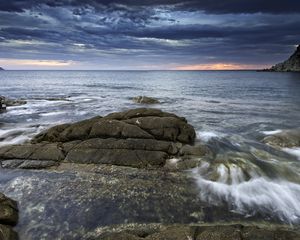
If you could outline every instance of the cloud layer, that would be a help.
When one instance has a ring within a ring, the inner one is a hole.
[[[134,0],[119,1],[73,0],[61,0],[57,1],[43,0],[13,0],[0,2],[0,54],[1,64],[10,68],[25,68],[32,65],[21,64],[30,61],[43,63],[37,66],[45,67],[49,61],[49,68],[112,69],[185,69],[185,66],[223,66],[264,67],[285,59],[291,52],[300,39],[300,2],[290,0],[273,2],[253,0],[235,1],[206,1],[148,0],[144,1]],[[52,64],[56,62],[64,64]]]

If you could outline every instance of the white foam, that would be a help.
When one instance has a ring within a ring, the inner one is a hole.
[[[172,158],[168,160],[170,162],[168,163],[175,164],[180,160],[177,158]]]
[[[7,139],[3,141],[0,142],[0,147],[8,145],[19,144],[23,143],[29,140],[30,138],[29,136],[21,135],[19,136],[18,136],[14,138]]]
[[[288,153],[297,157],[299,161],[300,159],[300,147],[297,147],[293,148],[283,148],[283,152],[284,151]]]
[[[216,181],[205,179],[203,171],[208,168],[207,163],[206,165],[196,168],[193,172],[197,183],[200,189],[200,195],[201,199],[215,205],[221,204],[222,202],[226,201],[233,211],[246,215],[252,215],[256,213],[260,213],[269,216],[275,216],[284,221],[291,223],[300,223],[300,184],[290,182],[283,180],[273,180],[266,177],[250,174],[252,177],[249,181],[245,181],[244,175],[239,167],[230,168],[230,171],[221,164],[217,169],[220,178]],[[230,176],[231,180],[231,185],[227,181]]]
[[[261,131],[261,133],[263,133],[265,135],[272,135],[277,134],[282,132],[282,130],[278,129],[277,130],[267,131]]]
[[[9,136],[20,132],[20,133],[30,130],[27,128],[16,128],[12,129],[6,129],[4,130],[0,129],[0,137],[3,138],[7,137]]]
[[[219,138],[220,136],[214,132],[206,131],[198,131],[197,133],[197,137],[202,140],[202,141],[207,142],[214,138]]]
[[[41,116],[46,116],[44,117],[48,116],[52,116],[66,114],[66,112],[64,111],[56,111],[56,112],[42,113],[38,114]]]
[[[36,134],[43,130],[45,128],[42,126],[37,127],[31,126],[27,126],[19,127],[15,126],[14,128],[8,129],[0,129],[0,147],[2,146],[14,144],[19,144],[24,143],[24,142],[29,140]]]

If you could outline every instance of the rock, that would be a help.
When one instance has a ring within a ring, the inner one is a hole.
[[[0,71],[4,71],[5,70],[1,67],[0,66]]]
[[[187,145],[183,146],[180,150],[180,155],[188,156],[192,156],[199,157],[206,155],[210,153],[210,149],[205,145],[199,144],[194,146],[190,145]]]
[[[18,219],[18,213],[17,206],[16,202],[6,197],[4,194],[0,193],[0,222],[1,224],[14,225],[17,223]]]
[[[300,147],[300,128],[298,129],[286,130],[276,134],[268,136],[263,139],[263,142],[267,144],[275,147],[288,148],[296,147]]]
[[[0,96],[0,102],[2,105],[6,105],[6,107],[14,106],[18,106],[23,105],[27,103],[27,101],[21,99],[17,100],[18,99],[13,99],[5,98],[4,96]],[[1,110],[1,105],[0,108]]]
[[[192,225],[173,225],[151,224],[146,225],[138,224],[131,224],[133,225],[118,226],[116,227],[103,229],[103,233],[95,239],[108,240],[162,240],[189,240],[193,239],[198,240],[280,240],[296,240],[300,238],[300,232],[291,228],[282,226],[272,225],[264,225],[254,224],[250,225],[244,224],[212,224],[208,225],[204,224]]]
[[[53,127],[35,137],[30,144],[26,144],[10,146],[0,148],[0,156],[1,166],[5,168],[45,168],[58,165],[62,162],[92,164],[109,164],[142,168],[155,167],[161,167],[165,165],[167,159],[177,156],[181,147],[187,144],[193,144],[195,137],[195,131],[193,127],[187,123],[186,119],[157,109],[140,108],[122,112],[110,114],[104,117],[97,117],[71,124],[64,124]],[[188,150],[182,150],[181,155]]]
[[[71,97],[69,96],[65,97],[51,97],[47,98],[37,97],[32,98],[32,99],[37,100],[53,101],[71,101],[67,98]]]
[[[299,44],[295,52],[291,55],[289,59],[281,63],[277,64],[276,65],[271,67],[270,69],[266,69],[265,71],[285,72],[296,72],[300,71],[300,46]]]
[[[4,194],[0,193],[0,239],[3,240],[13,240],[18,239],[17,234],[13,231],[12,227],[17,224],[18,218],[18,210],[16,202],[6,197]]]
[[[194,180],[185,172],[179,171],[175,172],[165,171],[161,168],[152,170],[120,166],[100,164],[85,164],[63,163],[59,165],[43,171],[19,170],[12,172],[21,172],[21,176],[17,176],[18,181],[9,181],[3,186],[9,194],[19,197],[23,216],[18,224],[18,232],[25,239],[40,239],[44,236],[50,236],[54,239],[93,239],[94,234],[99,234],[99,229],[105,226],[128,223],[163,223],[167,224],[180,223],[185,224],[209,221],[237,221],[245,219],[244,215],[228,211],[227,203],[214,206],[200,200],[199,190]],[[246,219],[250,221],[254,218],[250,217]],[[78,219],[85,219],[79,222]]]
[[[28,102],[25,100],[9,99],[5,99],[4,103],[5,103],[7,107],[15,106],[19,106],[24,105]]]
[[[176,158],[168,159],[164,167],[169,170],[172,171],[184,170],[191,169],[197,167],[202,163],[203,157],[207,158],[208,156],[212,157],[212,153],[210,149],[205,145],[197,143],[196,145],[189,145],[187,144],[182,146],[178,146],[178,149],[180,149]]]
[[[154,98],[145,96],[136,96],[138,97],[134,97],[133,100],[135,103],[144,104],[156,104],[160,103],[160,101]]]
[[[6,110],[6,106],[4,102],[5,98],[1,96],[0,97],[0,113],[5,111]]]

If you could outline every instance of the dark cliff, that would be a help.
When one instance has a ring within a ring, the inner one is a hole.
[[[272,68],[265,70],[267,71],[284,72],[300,72],[300,46],[299,44],[295,52],[291,55],[289,59],[281,63],[275,64],[277,65],[270,67]]]

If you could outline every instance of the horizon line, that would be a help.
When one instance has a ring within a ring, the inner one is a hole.
[[[193,70],[169,69],[7,69],[3,68],[0,72],[11,71],[254,71],[265,70],[263,69],[205,69]]]

